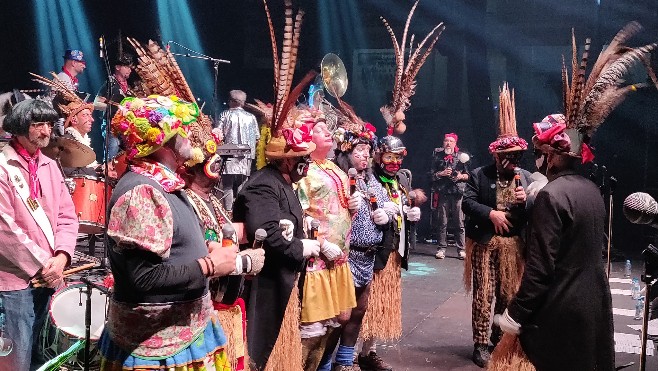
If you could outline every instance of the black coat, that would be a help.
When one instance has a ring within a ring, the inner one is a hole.
[[[442,148],[435,148],[432,157],[432,165],[430,173],[430,178],[432,182],[432,190],[444,195],[451,194],[455,194],[459,195],[463,194],[464,184],[463,182],[454,182],[451,177],[442,177],[435,175],[438,173],[450,167],[453,171],[453,176],[455,176],[459,173],[468,173],[470,161],[463,163],[459,161],[459,157],[463,152],[459,151],[452,155],[453,159],[449,162],[445,159],[447,155]]]
[[[523,349],[538,371],[551,370],[595,370],[599,371],[614,370],[614,349],[611,295],[608,282],[601,261],[601,251],[605,244],[605,205],[596,184],[572,172],[564,172],[544,187],[538,194],[533,207],[529,233],[525,271],[519,291],[508,307],[509,315],[522,325],[521,342]]]
[[[481,167],[475,169],[469,174],[469,178],[465,188],[462,203],[462,210],[468,217],[465,227],[465,236],[480,244],[487,244],[491,239],[495,233],[494,225],[489,218],[489,214],[496,206],[496,174],[497,172],[495,164]],[[506,236],[512,236],[516,235],[523,236],[523,231],[527,220],[527,216],[524,208],[522,208],[515,214],[516,218],[512,221],[513,227]],[[521,183],[525,189],[532,181],[530,178],[531,174],[525,170],[521,170]]]
[[[252,175],[243,186],[236,199],[233,209],[234,222],[244,222],[249,245],[253,243],[255,231],[261,227],[268,233],[263,245],[265,252],[265,264],[258,276],[253,279],[248,311],[248,323],[249,352],[251,359],[260,371],[265,366],[276,341],[297,273],[302,271],[306,261],[303,255],[303,245],[300,238],[304,238],[302,208],[290,184],[287,183],[278,170],[268,165]],[[280,219],[289,219],[295,226],[295,237],[290,241],[285,240],[282,236],[279,226]]]

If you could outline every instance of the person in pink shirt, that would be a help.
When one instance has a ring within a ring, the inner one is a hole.
[[[3,129],[13,135],[9,145],[5,146],[0,154],[0,301],[3,305],[5,314],[4,335],[14,342],[13,350],[8,356],[0,357],[0,370],[31,370],[41,362],[39,350],[35,345],[47,315],[49,302],[55,288],[63,284],[63,270],[69,264],[74,251],[78,227],[74,205],[61,173],[55,161],[45,156],[41,151],[49,142],[53,124],[58,118],[57,112],[42,100],[27,100],[16,104],[4,121]],[[32,278],[40,278],[48,286],[36,288],[29,284]]]

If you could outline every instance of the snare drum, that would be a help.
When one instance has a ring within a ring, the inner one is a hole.
[[[106,204],[103,199],[106,184],[102,179],[91,176],[74,176],[72,179],[75,185],[72,197],[79,223],[79,233],[94,234],[102,233],[105,226],[106,208]],[[107,202],[109,202],[111,194],[111,188],[108,188]]]
[[[41,333],[41,339],[42,353],[50,360],[65,351],[76,342],[85,338],[86,285],[82,283],[75,283],[63,288],[54,294],[50,303],[49,318]],[[105,325],[107,301],[107,295],[103,294],[98,289],[92,288],[91,301],[91,316],[90,339],[92,343],[91,364],[100,365],[100,355],[93,345],[100,337]],[[80,350],[69,359],[63,369],[78,369],[75,365],[84,365],[84,350]]]

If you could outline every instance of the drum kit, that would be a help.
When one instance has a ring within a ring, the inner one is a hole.
[[[105,249],[100,253],[96,253],[95,243],[106,230],[108,204],[112,193],[112,184],[129,169],[125,155],[121,154],[111,161],[108,170],[110,175],[107,182],[103,177],[84,175],[65,176],[64,168],[78,168],[87,166],[95,160],[96,156],[91,148],[73,139],[65,137],[54,137],[42,152],[57,162],[68,186],[79,222],[78,243],[88,240],[88,255],[77,251],[80,245],[76,246],[74,261],[78,266],[63,272],[67,284],[53,295],[49,310],[49,317],[41,332],[39,344],[43,355],[50,360],[38,370],[94,370],[100,368],[100,356],[95,346],[105,325],[107,304],[109,289],[100,284],[107,275],[105,264]],[[33,281],[32,286],[39,287],[43,282]]]

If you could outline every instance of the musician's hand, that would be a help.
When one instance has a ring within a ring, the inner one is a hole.
[[[509,231],[512,226],[511,222],[507,218],[505,212],[496,210],[492,210],[489,215],[490,219],[494,225],[495,231],[498,234],[502,234]]]
[[[60,252],[55,256],[49,259],[44,266],[41,271],[41,277],[46,283],[50,287],[56,287],[60,284],[63,279],[63,272],[64,268],[68,262],[68,258],[66,254]]]

